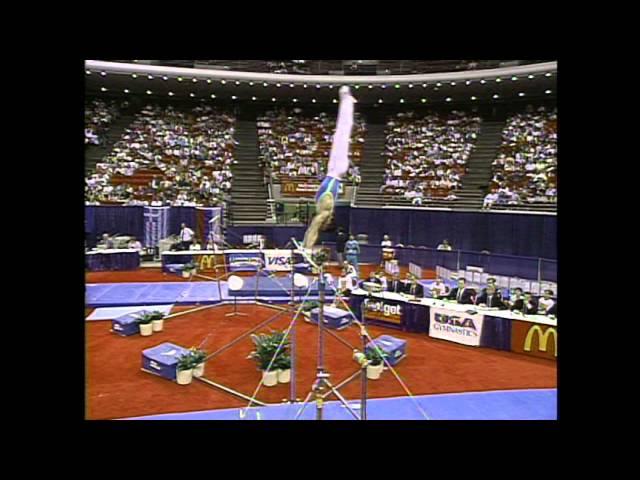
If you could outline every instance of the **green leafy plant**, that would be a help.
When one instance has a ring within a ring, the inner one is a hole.
[[[197,269],[197,265],[195,263],[191,262],[188,263],[183,265],[183,266],[182,270],[187,272],[194,271]]]
[[[308,312],[320,306],[320,303],[317,301],[306,301],[303,303],[302,310],[304,312]]]
[[[274,367],[278,369],[285,370],[287,370],[291,368],[291,357],[288,353],[284,353],[286,354],[279,355],[275,362],[274,363]]]
[[[289,356],[290,342],[288,337],[283,343],[285,332],[271,332],[273,333],[252,334],[251,339],[255,346],[255,350],[250,353],[248,357],[256,361],[260,370],[265,371],[273,371],[278,369],[279,362],[281,362],[281,358]],[[278,357],[274,359],[274,356],[281,342],[283,342],[282,346],[278,352]],[[269,370],[269,364],[271,364],[271,368]]]
[[[163,313],[159,311],[153,311],[148,314],[151,316],[152,316],[152,320],[160,320],[164,319],[165,316],[164,313]]]
[[[376,366],[381,364],[384,362],[384,358],[388,358],[388,354],[380,349],[371,348],[367,348],[365,352],[366,357],[369,361],[371,366]]]
[[[190,350],[190,354],[193,360],[194,365],[198,365],[204,362],[207,356],[205,351],[194,347]]]
[[[184,354],[178,358],[177,366],[177,370],[180,371],[189,370],[193,368],[194,368],[195,364],[192,356],[191,353],[188,353]]]
[[[152,322],[155,318],[153,313],[151,312],[145,312],[136,317],[136,322],[138,325],[143,324],[148,324]]]

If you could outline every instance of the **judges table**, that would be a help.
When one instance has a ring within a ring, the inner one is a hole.
[[[412,332],[425,333],[432,337],[472,346],[477,346],[517,352],[542,358],[553,359],[557,358],[557,320],[543,315],[525,315],[507,310],[501,310],[429,298],[411,299],[404,295],[390,292],[369,293],[361,289],[356,289],[351,293],[350,306],[357,318],[364,318],[366,322]]]
[[[86,263],[89,271],[134,270],[140,266],[140,254],[138,250],[132,249],[104,249],[85,252]]]

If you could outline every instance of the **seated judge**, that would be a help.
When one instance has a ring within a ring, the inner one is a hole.
[[[447,295],[449,292],[449,287],[444,283],[440,277],[438,277],[432,286],[431,291],[432,297],[437,298]]]
[[[459,278],[457,287],[452,289],[446,298],[454,300],[458,303],[463,304],[473,304],[474,290],[466,287],[465,280],[464,278]]]
[[[411,283],[407,286],[405,290],[405,294],[415,297],[420,298],[424,298],[424,288],[418,281],[417,276],[412,276]]]
[[[382,287],[383,291],[386,291],[388,287],[388,282],[386,277],[383,271],[378,271],[375,277],[379,280]]]
[[[388,282],[388,284],[387,291],[396,293],[400,293],[404,292],[405,285],[404,284],[400,279],[399,274],[395,273],[393,276],[392,280]]]
[[[487,291],[487,289],[491,287],[494,289],[495,293],[500,299],[502,302],[502,295],[501,291],[497,286],[496,279],[490,276],[487,280],[487,285],[484,289],[483,287],[481,294],[478,298],[482,297],[482,296],[486,295]]]
[[[538,310],[537,301],[536,303],[531,293],[532,292],[525,292],[523,298],[514,302],[512,306],[512,310],[519,311],[526,314],[536,314]]]
[[[557,302],[554,302],[554,303],[550,308],[546,310],[546,315],[549,316],[557,317]]]
[[[507,304],[511,310],[521,311],[523,307],[524,296],[523,291],[519,286],[513,290],[513,294],[510,298]]]
[[[501,298],[496,289],[495,286],[489,285],[484,290],[476,299],[476,305],[489,307],[492,308],[505,308]]]
[[[553,290],[545,290],[543,296],[544,297],[539,298],[538,303],[538,313],[544,315],[549,315],[549,310],[554,307],[556,303],[554,299],[552,298],[553,294]]]
[[[200,244],[196,238],[194,237],[190,246],[189,245],[189,250],[192,251],[197,250],[201,250],[202,248]]]
[[[376,276],[375,272],[372,270],[369,275],[368,279],[362,280],[359,284],[360,288],[364,288],[363,285],[365,283],[375,283],[379,285],[383,284],[382,283]]]

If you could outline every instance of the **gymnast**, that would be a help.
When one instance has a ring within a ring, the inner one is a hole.
[[[349,166],[349,144],[353,123],[353,117],[355,98],[351,95],[349,87],[344,86],[339,89],[340,101],[336,126],[336,130],[333,137],[328,166],[327,173],[318,190],[315,197],[316,205],[316,214],[307,230],[303,243],[304,249],[312,249],[318,238],[320,230],[326,229],[332,220],[335,203],[337,199],[341,180],[348,170]]]

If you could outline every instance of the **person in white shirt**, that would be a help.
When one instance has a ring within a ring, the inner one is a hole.
[[[437,250],[441,250],[450,251],[452,250],[452,246],[449,243],[447,239],[444,239],[442,243],[437,246]]]
[[[191,245],[189,246],[189,250],[192,251],[197,250],[201,250],[202,248],[200,244],[197,240],[198,239],[194,238]]]
[[[189,250],[191,244],[194,236],[194,231],[187,227],[185,223],[181,223],[181,230],[179,235],[181,246],[183,250]]]
[[[432,297],[437,298],[440,296],[444,296],[448,294],[449,290],[449,287],[444,283],[440,277],[438,277],[434,283],[431,288]]]
[[[538,304],[538,313],[540,314],[547,315],[549,310],[554,306],[556,302],[552,299],[553,294],[553,290],[544,290],[544,296],[539,299]]]
[[[140,242],[134,237],[133,236],[128,244],[128,248],[131,249],[138,250],[140,253],[142,250],[142,246]]]

